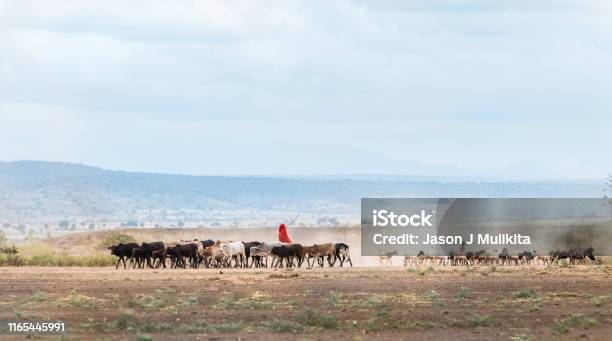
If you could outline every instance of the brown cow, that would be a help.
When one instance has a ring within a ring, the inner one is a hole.
[[[222,264],[224,259],[224,255],[222,249],[218,245],[215,245],[204,248],[202,255],[204,264],[206,268],[213,266],[218,267]]]
[[[327,243],[323,244],[315,244],[311,246],[302,247],[302,255],[306,260],[309,267],[314,266],[314,260],[311,266],[310,259],[313,258],[317,259],[318,263],[322,268],[324,265],[324,257],[327,257],[328,263],[330,267],[334,266],[336,259],[336,248],[334,243]]]

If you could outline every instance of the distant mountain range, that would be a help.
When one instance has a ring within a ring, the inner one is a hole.
[[[126,219],[143,210],[194,210],[202,212],[242,210],[259,211],[280,211],[329,213],[341,209],[358,215],[361,197],[600,197],[603,181],[590,180],[528,181],[481,181],[427,177],[362,175],[289,178],[281,177],[193,176],[114,171],[78,164],[37,161],[16,161],[12,162],[0,162],[0,220],[20,221],[37,221],[72,218],[87,219]]]

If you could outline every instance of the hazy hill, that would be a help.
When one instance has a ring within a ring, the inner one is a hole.
[[[333,212],[358,213],[360,198],[368,196],[458,197],[597,197],[601,195],[601,185],[598,181],[532,182],[496,182],[425,180],[407,180],[401,177],[386,179],[341,179],[332,177],[320,178],[238,177],[174,175],[113,171],[77,164],[35,161],[18,161],[14,162],[0,162],[0,220],[20,220],[37,221],[68,218],[115,219],[126,219],[143,210],[195,210],[204,212],[214,210],[251,210],[255,212],[263,210],[328,213]]]

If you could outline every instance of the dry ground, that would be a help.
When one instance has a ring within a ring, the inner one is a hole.
[[[492,340],[609,340],[612,333],[612,266],[583,266],[575,268],[517,268],[423,269],[411,270],[399,267],[375,267],[280,270],[202,270],[116,270],[112,268],[0,268],[0,319],[61,319],[67,321],[69,332],[64,339],[79,340],[124,340],[247,339],[252,340],[287,339],[331,339]],[[25,338],[29,336],[0,335],[0,339]],[[46,339],[62,339],[58,335]]]

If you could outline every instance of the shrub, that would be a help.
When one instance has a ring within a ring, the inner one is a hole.
[[[145,323],[142,327],[141,331],[147,333],[158,332],[162,332],[172,330],[172,326],[170,324],[166,323],[154,323],[148,322],[150,323]]]
[[[572,314],[562,319],[556,320],[552,328],[554,333],[567,333],[570,326],[581,326],[586,329],[590,327],[598,325],[598,319],[581,314]]]
[[[612,301],[612,294],[610,295],[594,297],[591,300],[594,306],[599,307],[611,301]]]
[[[337,295],[334,291],[330,291],[329,294],[328,298],[325,300],[325,304],[329,306],[336,306],[338,301],[337,299]]]
[[[77,293],[76,290],[72,289],[69,295],[65,298],[60,300],[60,302],[64,302],[72,306],[77,307],[95,307],[96,303],[96,299],[93,297],[80,294]]]
[[[210,324],[205,321],[201,320],[195,320],[191,324],[181,325],[179,328],[180,331],[186,333],[192,333],[197,334],[209,332],[209,333],[228,332],[235,332],[240,331],[246,327],[243,323],[230,323],[214,324]]]
[[[364,327],[366,330],[376,332],[376,331],[380,331],[382,328],[382,326],[379,319],[375,317],[371,317],[373,318],[370,318],[365,322]]]
[[[441,326],[438,323],[429,321],[416,321],[409,325],[409,329],[430,329]]]
[[[458,299],[465,299],[467,295],[469,292],[469,288],[463,287],[461,287],[459,291],[457,293],[455,297]]]
[[[184,306],[189,306],[196,305],[199,303],[199,299],[198,298],[194,296],[191,296],[180,300],[179,303]]]
[[[533,289],[526,289],[528,290],[524,290],[518,291],[513,293],[513,298],[534,298],[538,296],[535,290]]]
[[[240,331],[246,327],[241,323],[224,323],[222,324],[209,324],[207,328],[207,331],[212,333],[221,332],[236,332]]]
[[[422,276],[426,275],[428,273],[434,273],[437,271],[431,266],[429,266],[423,269],[419,267],[417,268],[408,268],[407,271],[411,273],[418,274],[416,275]]]
[[[32,295],[32,299],[38,302],[43,302],[47,300],[48,298],[48,296],[46,292],[36,292]]]
[[[132,315],[122,313],[117,316],[117,318],[110,322],[105,326],[105,330],[108,331],[124,331],[129,329],[133,327],[134,321],[133,322],[134,319]]]
[[[493,322],[488,315],[482,315],[474,314],[470,316],[469,316],[467,320],[472,327],[485,327],[490,326],[494,323]]]
[[[110,232],[105,235],[105,236],[103,240],[99,245],[100,250],[101,249],[105,249],[111,246],[121,243],[132,243],[136,242],[135,238],[131,235],[118,232]]]
[[[431,290],[423,294],[423,299],[424,298],[431,301],[433,303],[438,305],[443,303],[443,300],[439,294],[434,290]]]
[[[232,296],[224,296],[218,303],[213,306],[214,309],[224,310],[229,309],[247,309],[251,310],[268,309],[274,309],[274,303],[271,301],[251,297],[238,300]]]
[[[213,306],[214,309],[218,309],[222,310],[229,309],[233,308],[236,304],[236,300],[234,297],[230,296],[226,296],[221,298],[219,302]]]
[[[307,326],[316,327],[321,327],[325,329],[337,329],[339,324],[336,316],[332,315],[324,314],[320,312],[310,308],[305,308],[303,312],[295,315],[295,320],[300,323]]]
[[[145,295],[141,297],[140,298],[129,301],[128,303],[129,307],[136,306],[143,309],[159,309],[163,307],[165,305],[162,299],[153,296],[147,295]]]
[[[26,265],[24,258],[16,254],[1,254],[0,252],[0,266],[21,266]]]
[[[186,333],[192,333],[197,334],[204,333],[207,331],[208,323],[203,320],[195,320],[190,324],[186,324],[179,326],[179,331]]]
[[[304,331],[304,326],[297,322],[293,321],[284,320],[280,320],[274,319],[275,320],[264,321],[262,325],[266,329],[273,332],[277,332],[284,333],[288,332],[295,333]]]

